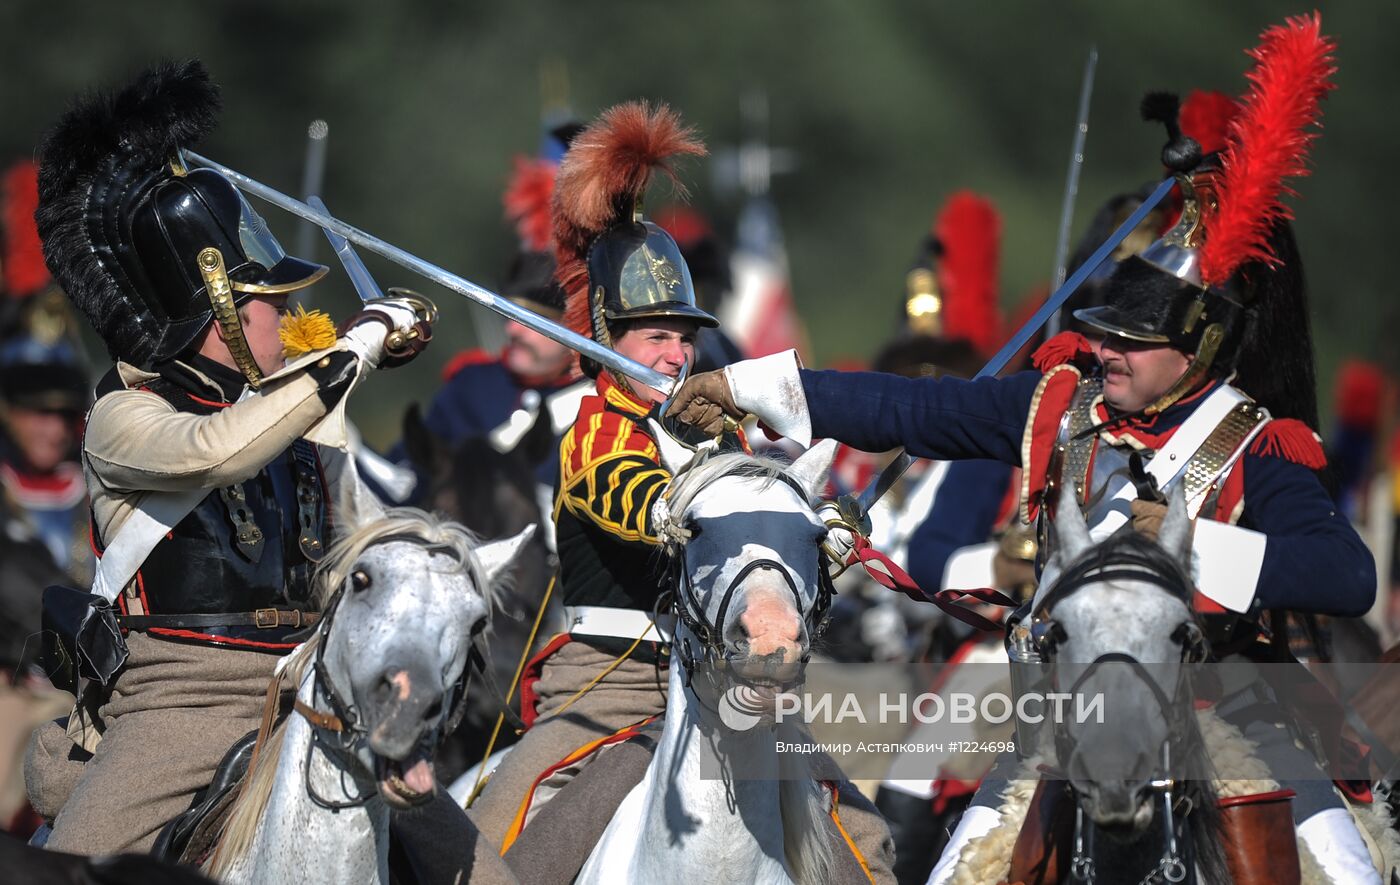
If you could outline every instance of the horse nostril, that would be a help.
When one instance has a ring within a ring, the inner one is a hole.
[[[393,668],[384,670],[374,690],[374,697],[375,701],[382,704],[391,702],[396,699],[401,700],[408,698],[411,688],[411,680],[407,671],[400,668]]]

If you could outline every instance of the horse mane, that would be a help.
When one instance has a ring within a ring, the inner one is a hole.
[[[1092,573],[1108,566],[1124,565],[1124,559],[1146,571],[1155,572],[1171,578],[1173,585],[1183,589],[1178,598],[1190,604],[1194,582],[1189,573],[1187,565],[1177,560],[1152,538],[1135,531],[1119,531],[1091,547],[1074,560],[1066,564],[1055,579],[1057,584],[1068,574]]]
[[[474,551],[479,539],[461,524],[412,507],[387,508],[381,518],[356,526],[329,547],[313,576],[313,598],[324,612],[343,587],[359,558],[371,547],[382,542],[406,540],[420,543],[428,552],[449,554],[468,574],[474,587],[487,601],[488,631],[492,610],[497,604],[500,587],[490,585]],[[205,872],[217,879],[222,878],[249,852],[272,793],[284,746],[288,717],[280,719],[257,749],[257,757],[232,807]],[[279,667],[269,691],[279,691],[285,681],[297,692],[315,659],[328,621],[322,621],[310,637],[289,654]]]
[[[785,474],[789,465],[777,459],[740,452],[729,452],[713,455],[710,450],[702,450],[684,469],[676,473],[665,494],[667,509],[673,523],[678,523],[702,491],[714,482],[724,477],[757,478],[766,480],[761,488],[765,489]],[[663,534],[665,551],[671,553],[684,546],[690,535],[676,524]]]
[[[827,832],[828,811],[825,794],[809,759],[800,754],[779,754],[780,778],[778,786],[780,815],[783,822],[784,854],[796,882],[806,885],[831,881],[834,863],[832,844]],[[793,723],[784,723],[784,729],[792,728],[787,739],[810,740]]]

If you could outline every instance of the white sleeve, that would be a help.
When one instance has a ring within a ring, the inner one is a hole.
[[[1200,518],[1196,522],[1192,547],[1193,567],[1198,591],[1228,610],[1241,613],[1248,612],[1256,594],[1267,543],[1267,535],[1252,530]]]
[[[810,415],[799,373],[801,364],[795,349],[731,364],[723,369],[735,403],[742,410],[754,415],[775,432],[806,447],[810,446],[812,435]]]

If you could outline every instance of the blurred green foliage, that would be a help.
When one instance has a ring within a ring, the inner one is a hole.
[[[199,56],[225,89],[224,119],[206,153],[289,193],[299,187],[306,125],[318,116],[331,124],[325,199],[336,215],[486,285],[500,281],[515,242],[500,217],[500,194],[514,153],[534,151],[539,135],[542,65],[566,66],[571,106],[584,119],[616,101],[642,96],[672,103],[715,149],[740,138],[739,96],[747,89],[765,89],[771,104],[771,141],[798,151],[800,168],[775,180],[773,194],[784,220],[795,294],[818,360],[869,356],[890,331],[904,271],[938,204],[953,190],[969,186],[994,198],[1004,216],[1002,300],[1008,308],[1049,275],[1081,69],[1089,46],[1098,45],[1100,61],[1077,218],[1082,225],[1100,200],[1157,175],[1161,132],[1137,121],[1137,102],[1147,89],[1242,91],[1247,49],[1263,27],[1310,8],[1263,2],[1089,3],[961,3],[897,0],[700,3],[435,0],[347,0],[77,3],[12,0],[0,6],[1,158],[29,153],[73,93],[122,80],[155,58]],[[1339,87],[1326,106],[1326,132],[1314,153],[1315,174],[1297,184],[1298,232],[1309,270],[1324,401],[1337,363],[1346,354],[1397,361],[1391,334],[1400,316],[1387,284],[1391,236],[1381,222],[1398,189],[1387,165],[1398,139],[1393,102],[1398,5],[1355,2],[1324,7],[1324,30],[1339,39]],[[429,397],[441,364],[474,341],[474,307],[370,257],[382,284],[421,286],[445,308],[436,346],[417,365],[374,379],[353,407],[371,442],[386,444],[407,401]],[[702,163],[682,168],[698,206],[727,232],[738,206],[719,198]],[[318,287],[314,300],[341,317],[356,303],[344,279]],[[267,212],[285,245],[295,241],[295,222]]]

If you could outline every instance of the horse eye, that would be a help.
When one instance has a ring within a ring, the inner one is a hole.
[[[371,580],[368,574],[362,570],[356,570],[350,575],[352,588],[355,592],[360,592],[368,589],[371,584]]]
[[[488,625],[488,619],[485,617],[481,617],[470,627],[470,637],[474,639],[482,634]]]
[[[692,540],[702,534],[702,528],[696,519],[692,516],[687,516],[682,525],[684,529]]]

